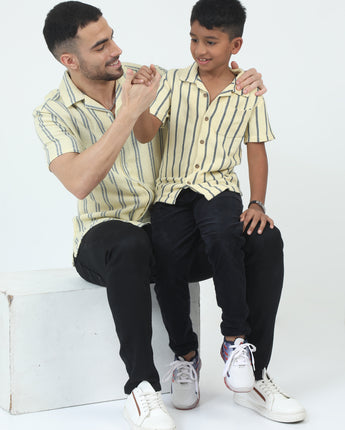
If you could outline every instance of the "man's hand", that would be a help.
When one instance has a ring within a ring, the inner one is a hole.
[[[161,77],[159,73],[155,73],[149,85],[133,85],[133,81],[135,76],[134,72],[130,69],[128,69],[126,75],[126,80],[123,85],[122,96],[122,108],[127,110],[133,115],[137,117],[148,108],[155,98],[158,89],[159,83]]]
[[[141,67],[132,80],[132,84],[145,84],[146,86],[150,86],[153,80],[153,79],[157,73],[155,66],[151,64],[150,67],[144,66]]]
[[[259,92],[258,90],[254,95],[259,96],[264,94],[268,91],[263,83],[262,76],[255,68],[251,68],[243,73],[241,77],[237,79],[237,89],[239,90],[243,89],[243,93],[246,94],[252,91],[257,88],[259,88]],[[231,61],[231,69],[238,69],[239,67],[236,61]]]
[[[243,230],[244,232],[249,224],[247,235],[251,235],[255,228],[259,223],[258,234],[262,234],[263,230],[268,222],[272,230],[274,227],[274,221],[263,212],[261,208],[253,208],[254,204],[240,215],[240,221],[243,222]]]

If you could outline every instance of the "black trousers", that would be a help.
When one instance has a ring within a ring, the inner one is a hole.
[[[250,331],[248,323],[248,308],[246,300],[246,286],[244,260],[244,249],[245,239],[243,233],[243,225],[240,221],[240,216],[243,210],[242,201],[240,194],[227,190],[208,201],[204,196],[189,189],[181,190],[175,204],[156,203],[151,212],[153,246],[156,254],[156,291],[161,310],[164,323],[169,335],[171,349],[179,356],[184,355],[198,347],[190,316],[188,278],[192,255],[195,245],[201,238],[205,245],[205,250],[212,269],[218,307],[222,309],[221,333],[225,336],[233,336],[248,335]]]
[[[106,287],[108,298],[120,344],[120,355],[125,364],[129,378],[123,389],[127,395],[143,380],[149,381],[156,391],[160,389],[159,376],[154,364],[151,343],[152,332],[151,317],[151,298],[149,284],[155,279],[155,270],[150,226],[140,228],[128,223],[114,220],[101,223],[88,231],[83,238],[74,264],[80,276],[90,282]],[[256,376],[260,379],[262,369],[268,365],[272,350],[275,319],[281,293],[283,277],[283,246],[279,230],[266,228],[261,236],[255,232],[250,236],[245,235],[245,267],[247,286],[247,301],[249,310],[248,323],[251,329],[248,340],[257,346],[256,361]],[[188,280],[194,282],[207,279],[213,276],[211,267],[206,256],[204,245],[201,239],[195,245]]]

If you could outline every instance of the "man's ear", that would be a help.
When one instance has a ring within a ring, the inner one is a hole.
[[[232,47],[231,51],[232,55],[234,55],[238,53],[242,46],[243,42],[243,41],[242,37],[236,37],[231,41]]]
[[[77,70],[79,67],[79,63],[78,59],[75,54],[67,53],[60,55],[60,62],[67,68],[73,70]]]

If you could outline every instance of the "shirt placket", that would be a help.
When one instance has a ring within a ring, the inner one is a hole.
[[[210,117],[212,108],[210,107],[209,100],[209,96],[206,90],[199,90],[202,91],[201,100],[202,98],[201,106],[201,110],[204,112],[201,118],[201,126],[200,131],[195,141],[196,147],[196,152],[191,166],[190,173],[186,179],[188,185],[196,184],[202,172],[201,168],[202,164],[205,154],[205,147],[207,137],[209,133],[209,129]]]

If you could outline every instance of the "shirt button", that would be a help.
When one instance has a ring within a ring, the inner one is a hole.
[[[197,164],[195,166],[196,169],[199,169],[200,166]]]
[[[207,93],[205,93],[202,95],[206,98],[208,96]]]
[[[186,182],[188,183],[186,184],[191,185],[191,182],[189,181]]]
[[[205,121],[208,121],[209,119],[209,117],[205,117]]]
[[[200,144],[204,144],[206,142],[204,140],[200,140]]]

